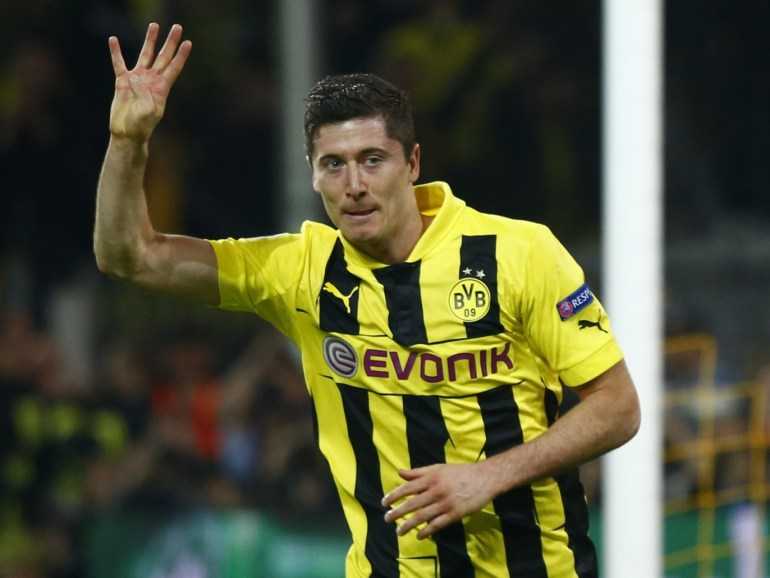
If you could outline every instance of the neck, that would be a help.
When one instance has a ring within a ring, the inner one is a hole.
[[[395,238],[389,239],[384,239],[382,243],[357,247],[363,252],[375,259],[383,263],[392,264],[404,262],[409,256],[422,235],[434,218],[430,217],[417,212],[414,218],[410,219]]]

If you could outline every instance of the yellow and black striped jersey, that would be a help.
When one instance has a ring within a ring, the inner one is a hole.
[[[415,531],[398,538],[395,524],[385,524],[381,497],[402,483],[397,470],[437,463],[472,463],[540,436],[556,418],[565,386],[579,386],[598,376],[623,358],[604,310],[585,283],[583,271],[545,226],[478,212],[453,195],[447,184],[439,182],[414,187],[421,212],[434,218],[405,262],[388,265],[374,261],[347,242],[336,229],[306,221],[300,233],[248,239],[211,241],[217,256],[222,308],[256,312],[297,343],[318,426],[319,447],[328,461],[354,541],[346,559],[347,577],[448,577],[583,578],[596,575],[596,555],[587,534],[587,507],[576,472],[540,480],[500,495],[484,509],[437,533],[431,540],[417,541]]]

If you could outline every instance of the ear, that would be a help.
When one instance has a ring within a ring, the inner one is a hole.
[[[310,156],[306,154],[305,159],[311,172],[311,181],[312,187],[315,192],[320,194],[320,190],[316,184],[316,176],[314,168]]]
[[[420,167],[421,149],[419,143],[415,143],[410,156],[408,160],[409,170],[409,181],[412,185],[419,179],[420,171]]]
[[[320,195],[321,194],[321,190],[318,184],[318,179],[315,171],[311,168],[311,184],[314,191]]]

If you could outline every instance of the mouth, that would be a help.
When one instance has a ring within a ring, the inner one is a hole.
[[[344,211],[344,215],[349,218],[356,220],[361,220],[365,219],[374,213],[377,210],[373,208],[371,209],[364,209],[348,210]]]

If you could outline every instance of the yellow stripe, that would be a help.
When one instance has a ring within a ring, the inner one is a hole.
[[[373,436],[375,445],[378,449],[382,486],[386,494],[406,482],[398,475],[398,469],[410,469],[406,430],[406,421],[403,409],[403,398],[399,396],[384,396],[369,394],[370,410],[373,422]],[[417,541],[417,530],[399,538],[399,554],[401,558],[406,558],[430,556],[435,557],[437,553],[435,543],[429,540]],[[408,574],[410,565],[400,564],[402,577]]]
[[[486,459],[482,452],[485,442],[484,428],[478,403],[476,397],[444,398],[440,401],[441,409],[450,438],[445,448],[446,463],[472,463],[479,459]],[[500,578],[508,576],[503,538],[499,520],[490,503],[481,511],[465,517],[463,521],[466,535],[468,555],[474,565],[476,578]]]
[[[366,541],[367,523],[365,512],[354,496],[356,477],[356,460],[349,438],[341,396],[336,385],[329,380],[320,380],[326,391],[321,395],[314,395],[319,431],[319,446],[322,453],[328,458],[346,519],[350,528],[354,544],[350,549],[346,558],[346,577],[353,578],[369,576],[372,571],[371,565],[363,554]]]
[[[438,564],[436,558],[421,558],[419,559],[399,559],[398,564],[400,578],[438,578]]]
[[[541,542],[543,550],[543,555],[549,576],[561,578],[577,578],[574,556],[568,545],[568,537],[565,527],[565,515],[560,490],[557,484],[553,478],[548,478],[535,482],[531,485],[536,509],[541,529]]]
[[[441,256],[422,261],[420,272],[420,283],[422,298],[423,316],[429,342],[435,342],[453,339],[464,339],[467,335],[463,322],[452,314],[449,305],[449,294],[453,283],[447,283],[447,280],[457,280],[460,266],[459,236],[458,239],[443,246]]]

